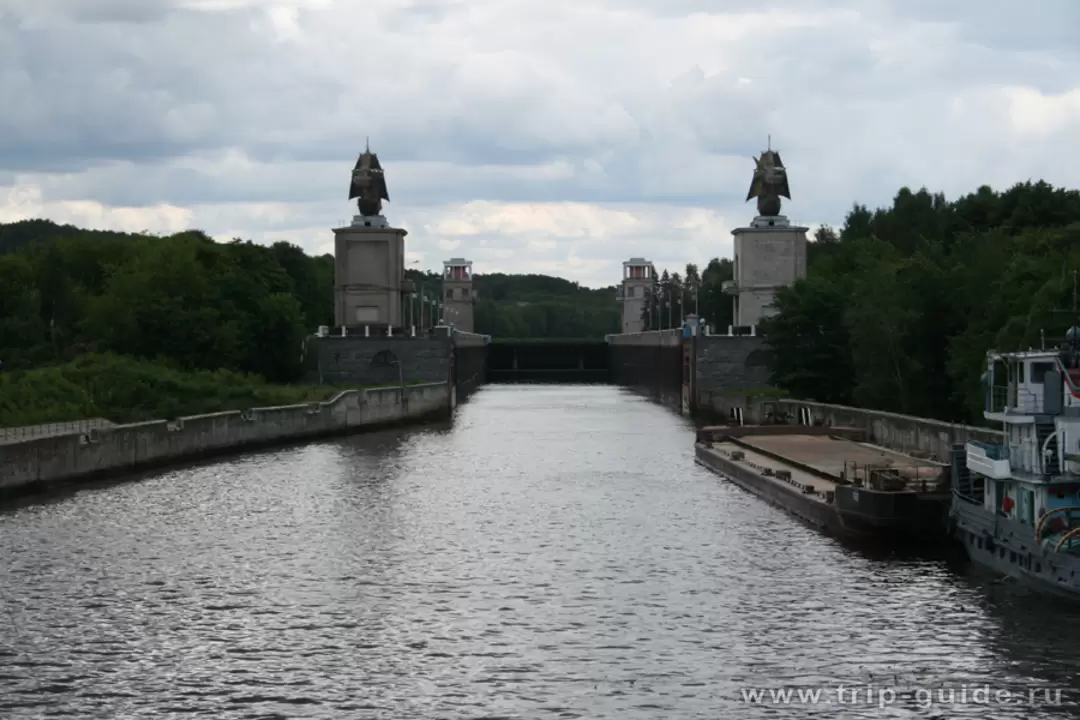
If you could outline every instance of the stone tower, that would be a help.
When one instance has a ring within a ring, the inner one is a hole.
[[[644,258],[632,258],[623,263],[623,276],[618,296],[622,304],[622,333],[636,333],[645,331],[645,324],[642,317],[647,304],[647,298],[655,286],[655,280],[653,264]]]
[[[780,214],[782,198],[791,198],[787,171],[778,152],[771,149],[771,138],[769,148],[755,159],[755,169],[747,199],[757,198],[758,215],[749,226],[733,230],[734,240],[734,279],[725,284],[724,290],[733,296],[735,327],[756,326],[763,319],[775,314],[774,302],[776,291],[806,276],[807,227],[792,226],[786,216]]]
[[[376,155],[367,149],[360,155],[353,173],[349,199],[358,198],[358,213],[349,226],[334,229],[335,239],[335,324],[340,327],[356,328],[365,327],[377,332],[386,332],[388,328],[401,327],[404,271],[404,239],[408,231],[391,227],[381,212],[381,202],[388,196],[381,166]]]
[[[777,291],[806,276],[807,227],[792,226],[785,216],[758,216],[749,226],[733,230],[734,242],[734,280],[724,288],[734,299],[734,324],[739,327],[757,326],[762,320],[776,313],[773,303]]]
[[[444,262],[443,285],[444,322],[462,332],[474,333],[474,305],[476,297],[473,285],[472,262],[461,258],[453,258]]]

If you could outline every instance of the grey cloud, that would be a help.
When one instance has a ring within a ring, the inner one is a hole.
[[[25,36],[5,22],[5,46],[20,49],[7,57],[0,72],[0,100],[26,106],[23,112],[7,117],[0,141],[0,165],[20,169],[88,166],[96,160],[153,160],[236,146],[261,160],[325,160],[352,155],[365,135],[374,135],[385,157],[398,160],[439,160],[465,164],[531,164],[558,158],[650,153],[657,143],[680,139],[699,153],[748,153],[767,131],[770,109],[823,85],[832,92],[888,91],[879,80],[869,88],[842,84],[869,61],[866,48],[844,42],[844,35],[779,33],[750,62],[754,84],[740,89],[736,72],[693,78],[693,67],[668,88],[644,85],[603,97],[585,87],[569,88],[564,81],[539,74],[519,59],[518,74],[507,89],[495,86],[459,60],[436,62],[433,52],[389,48],[377,38],[358,59],[355,52],[335,56],[357,62],[356,72],[321,64],[250,29],[266,24],[261,12],[249,8],[217,13],[174,12],[167,23],[133,35],[114,27],[84,29],[58,25]]]
[[[77,23],[148,23],[157,22],[168,16],[174,5],[167,0],[8,0],[10,11],[32,25],[40,22],[58,19],[68,20]]]
[[[683,173],[674,161],[651,172],[652,178],[636,187],[621,182],[619,165],[609,166],[607,180],[590,185],[587,181],[550,179],[553,173],[532,172],[530,168],[458,166],[446,163],[385,163],[392,208],[401,202],[424,205],[503,199],[507,193],[491,191],[512,184],[516,202],[663,202],[670,205],[709,206],[739,200],[752,165],[748,156],[738,167],[719,157],[715,162],[695,165],[693,174]],[[212,203],[297,203],[336,202],[344,213],[353,205],[346,200],[349,161],[333,163],[281,164],[254,164],[224,172],[188,166],[136,164],[108,165],[84,172],[40,177],[45,202],[75,201],[92,196],[99,202],[115,207],[143,207],[161,204],[185,206]]]
[[[1080,30],[1080,4],[1072,0],[1035,0],[1031,2],[1017,2],[1013,0],[951,0],[944,2],[933,0],[893,0],[890,5],[894,12],[905,16],[954,24],[965,39],[995,48],[1045,52],[1066,53],[1075,57],[1080,55],[1080,46],[1077,42],[1077,34]]]
[[[1016,28],[1019,36],[1041,26],[1052,44],[1080,18],[1080,4],[1010,4],[996,19],[988,4],[820,0],[724,3],[724,12],[788,7],[804,14],[798,22],[757,24],[754,37],[736,37],[732,28],[744,20],[715,16],[716,4],[686,0],[559,0],[541,5],[504,0],[488,3],[339,3],[329,10],[299,14],[300,36],[274,25],[264,5],[254,2],[214,3],[214,13],[200,12],[188,1],[21,0],[0,18],[0,176],[19,172],[41,186],[46,203],[91,199],[112,206],[144,207],[165,204],[199,208],[200,217],[217,222],[213,204],[296,206],[279,227],[326,227],[326,214],[348,216],[344,178],[368,135],[390,174],[390,215],[479,199],[543,202],[633,203],[720,209],[741,218],[753,211],[743,202],[754,155],[771,135],[792,172],[791,214],[838,223],[853,201],[886,202],[900,183],[960,192],[986,181],[1006,184],[1045,171],[1064,179],[1069,171],[1049,165],[1067,131],[1017,140],[1005,106],[991,95],[995,86],[1015,84],[1057,93],[1077,85],[1079,61],[1071,51],[1016,52],[1031,43],[995,29]],[[623,249],[602,244],[581,246],[581,258]],[[704,13],[684,23],[675,17],[694,11]],[[639,11],[602,16],[604,8]],[[233,149],[252,163],[230,161]]]

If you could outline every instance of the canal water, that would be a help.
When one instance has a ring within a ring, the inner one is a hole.
[[[873,557],[828,540],[694,464],[692,427],[668,411],[614,387],[491,386],[461,408],[452,426],[351,437],[183,468],[7,509],[0,516],[0,718],[544,718],[635,719],[963,717],[1010,718],[1060,717],[1076,712],[1080,641],[1076,610],[936,561]]]

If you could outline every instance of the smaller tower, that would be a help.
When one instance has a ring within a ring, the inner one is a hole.
[[[647,306],[647,298],[653,291],[655,284],[655,276],[653,264],[644,258],[633,258],[623,263],[623,275],[620,291],[618,296],[623,305],[621,333],[636,333],[645,331],[643,315]]]
[[[444,262],[443,285],[444,321],[461,332],[474,332],[474,304],[476,296],[473,287],[472,262],[461,258],[453,258]]]

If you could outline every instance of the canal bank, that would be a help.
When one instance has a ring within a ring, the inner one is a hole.
[[[0,444],[0,500],[68,483],[99,478],[199,458],[315,438],[370,430],[405,423],[416,423],[449,417],[455,399],[448,382],[344,391],[330,401],[216,413],[104,427],[9,442]]]

